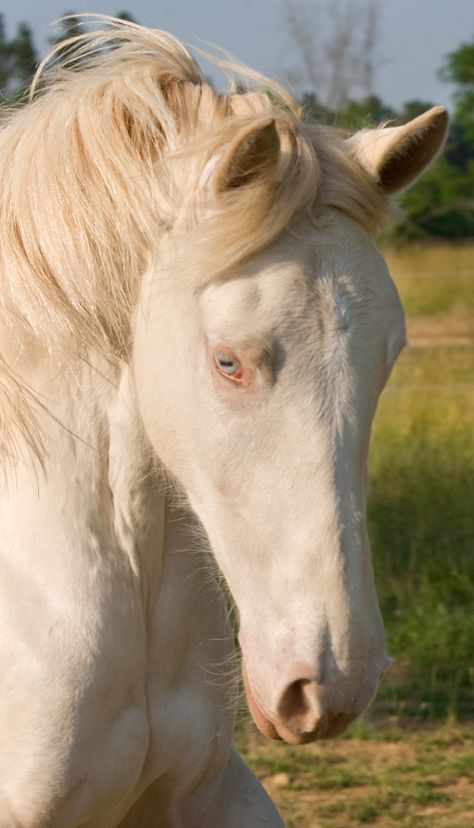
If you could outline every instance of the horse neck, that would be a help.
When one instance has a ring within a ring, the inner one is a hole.
[[[89,361],[77,358],[70,359],[67,365],[56,363],[53,357],[36,348],[33,360],[26,344],[21,359],[14,364],[20,379],[33,389],[45,409],[39,424],[42,447],[40,461],[19,442],[19,460],[7,471],[2,502],[7,505],[0,516],[0,523],[6,519],[15,533],[14,516],[27,513],[43,527],[50,526],[51,536],[68,537],[68,551],[58,552],[67,567],[67,555],[83,556],[85,566],[101,555],[101,538],[106,538],[105,546],[110,547],[110,538],[121,557],[125,556],[132,571],[140,577],[145,592],[159,580],[164,550],[164,532],[166,499],[160,487],[160,476],[143,432],[135,405],[129,369],[124,362],[113,366],[93,354]],[[99,543],[90,548],[80,538],[98,537]],[[13,512],[10,521],[6,516],[9,509]],[[75,533],[70,532],[72,526],[78,527]]]

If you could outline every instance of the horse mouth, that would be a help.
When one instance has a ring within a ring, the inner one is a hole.
[[[258,702],[252,688],[244,663],[242,663],[242,673],[248,706],[256,726],[265,737],[275,740],[281,740],[291,745],[301,745],[310,743],[318,740],[334,738],[342,734],[351,722],[356,718],[358,714],[340,713],[333,713],[325,715],[315,721],[313,727],[308,730],[303,729],[296,724],[287,723],[277,717],[271,718],[262,708]]]
[[[257,727],[262,734],[268,738],[275,740],[282,740],[283,738],[279,733],[273,721],[269,718],[267,714],[263,712],[256,699],[251,686],[244,663],[242,663],[242,675],[249,709]]]

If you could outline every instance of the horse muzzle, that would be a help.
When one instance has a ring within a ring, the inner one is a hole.
[[[365,682],[362,690],[355,694],[350,694],[350,701],[344,703],[344,699],[339,699],[339,705],[334,704],[333,697],[337,698],[338,694],[315,680],[311,675],[311,671],[301,664],[295,672],[300,676],[289,681],[278,696],[272,713],[268,712],[253,688],[244,662],[242,666],[243,679],[249,708],[256,725],[262,734],[271,739],[282,740],[293,745],[305,744],[320,739],[329,739],[340,735],[348,726],[367,706],[375,694],[379,679],[388,668],[390,662],[387,656],[383,663],[383,669],[378,670],[378,675],[373,682]]]

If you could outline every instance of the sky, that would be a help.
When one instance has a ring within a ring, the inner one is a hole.
[[[202,40],[222,47],[247,64],[281,81],[285,81],[288,73],[297,63],[297,55],[286,30],[283,11],[285,0],[161,0],[70,0],[3,0],[0,10],[4,15],[8,36],[13,36],[16,27],[21,20],[32,26],[38,46],[44,51],[47,41],[48,25],[67,11],[89,11],[114,14],[127,10],[142,24],[168,30],[185,42],[202,46]],[[458,47],[460,43],[474,38],[474,0],[378,0],[380,8],[380,44],[375,80],[375,92],[387,103],[396,108],[405,101],[417,98],[452,107],[452,87],[440,81],[436,74],[446,54]]]

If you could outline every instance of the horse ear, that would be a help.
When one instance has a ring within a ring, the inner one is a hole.
[[[276,169],[280,155],[280,139],[274,119],[268,119],[256,125],[250,125],[242,130],[230,144],[220,158],[212,177],[212,189],[216,195],[226,190],[243,186],[269,174]]]
[[[446,135],[448,123],[448,115],[445,108],[436,106],[402,126],[388,127],[361,131],[348,140],[351,154],[356,157],[372,178],[376,180],[388,195],[395,194],[412,183],[432,161],[442,146]]]

